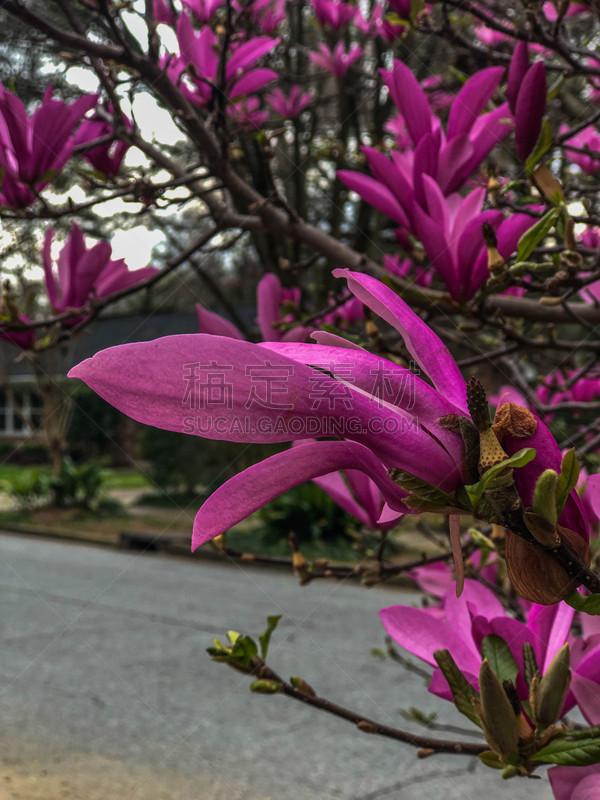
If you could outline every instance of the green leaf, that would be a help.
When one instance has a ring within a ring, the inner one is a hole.
[[[561,469],[556,489],[556,498],[557,512],[559,517],[563,509],[569,494],[575,487],[579,478],[580,472],[580,465],[575,453],[575,448],[572,448],[564,454],[561,464]]]
[[[486,750],[479,754],[478,753],[478,757],[485,765],[494,769],[502,769],[506,766],[500,759],[498,755],[494,751],[490,750]]]
[[[554,225],[560,213],[560,209],[555,207],[551,209],[545,214],[528,230],[523,234],[518,243],[516,261],[526,261],[529,257],[535,248],[546,236]]]
[[[481,645],[481,650],[482,658],[487,658],[490,665],[497,678],[501,681],[507,680],[514,684],[519,673],[519,668],[505,640],[497,634],[489,634],[483,638]]]
[[[531,154],[525,162],[526,174],[531,175],[534,169],[545,153],[548,151],[552,144],[552,130],[548,118],[544,117],[542,121],[542,125],[540,133],[534,148]]]
[[[600,737],[592,737],[588,738],[572,740],[568,739],[562,739],[554,741],[536,753],[532,758],[537,761],[567,766],[587,766],[600,763]]]
[[[457,666],[452,656],[447,649],[435,651],[433,655],[437,663],[448,683],[452,693],[454,703],[457,709],[475,724],[482,728],[481,720],[476,712],[472,702],[473,699],[479,699],[479,695],[467,680]]]
[[[525,642],[523,645],[523,650],[524,678],[528,688],[529,688],[535,675],[539,670],[533,648],[529,642]]]
[[[260,647],[261,657],[264,662],[266,658],[268,651],[271,635],[277,626],[280,620],[282,615],[267,616],[267,627],[263,633],[258,636]]]
[[[593,594],[586,597],[582,596],[577,590],[575,590],[564,599],[567,604],[579,611],[591,615],[600,615],[600,594]]]
[[[426,503],[429,508],[434,506],[439,507],[456,509],[460,507],[457,499],[451,495],[421,479],[403,470],[397,469],[391,469],[389,474],[393,481],[407,491],[414,495],[419,508]]]
[[[484,474],[479,482],[464,487],[473,503],[476,504],[491,481],[507,468],[515,468],[524,466],[536,457],[536,450],[533,448],[524,448],[506,459],[500,463],[489,468]]]
[[[237,662],[246,667],[250,666],[252,659],[258,654],[258,647],[252,638],[248,636],[239,636],[236,640],[231,651],[231,660]]]

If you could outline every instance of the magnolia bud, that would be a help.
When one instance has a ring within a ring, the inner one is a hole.
[[[519,731],[517,721],[513,707],[502,685],[490,666],[488,660],[484,659],[481,666],[479,674],[482,721],[485,737],[490,747],[505,760],[517,753],[519,740]]]
[[[534,513],[546,520],[554,527],[557,522],[556,492],[559,475],[552,469],[545,469],[538,478],[535,486],[532,506]]]
[[[544,605],[554,605],[577,588],[579,581],[570,577],[563,567],[546,551],[508,530],[505,550],[508,577],[518,594],[532,602]],[[562,542],[579,558],[587,564],[590,564],[590,550],[584,539],[576,533],[559,525],[557,529]]]
[[[560,716],[566,694],[571,681],[569,644],[565,644],[559,651],[553,660],[542,678],[532,683],[531,697],[532,701],[532,709],[536,722],[541,725],[546,726],[554,724]]]
[[[272,694],[280,692],[282,688],[282,684],[273,680],[263,679],[261,680],[256,680],[250,684],[250,689],[252,692],[259,693]]]

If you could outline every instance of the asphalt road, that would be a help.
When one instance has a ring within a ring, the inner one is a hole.
[[[322,582],[302,589],[290,576],[232,565],[217,565],[151,554],[139,554],[1,534],[0,539],[0,800],[263,800],[418,800],[425,797],[537,800],[552,797],[547,781],[501,780],[499,774],[483,767],[476,759],[439,756],[419,761],[411,748],[357,731],[352,725],[283,697],[250,694],[248,678],[210,660],[204,648],[228,629],[259,633],[268,614],[283,614],[268,660],[282,675],[300,674],[322,695],[387,724],[424,731],[399,717],[398,709],[416,705],[426,712],[437,711],[443,721],[464,725],[451,706],[427,693],[422,679],[390,661],[371,656],[370,649],[384,644],[377,609],[395,602],[415,602],[417,597],[382,588],[367,590],[354,585]]]

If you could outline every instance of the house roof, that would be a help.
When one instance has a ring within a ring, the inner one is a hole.
[[[62,345],[48,353],[45,358],[46,368],[49,374],[62,377],[73,366],[103,349],[125,343],[147,341],[164,336],[182,333],[198,333],[197,315],[193,313],[172,312],[164,313],[153,312],[148,315],[115,316],[98,319]],[[16,382],[33,380],[33,371],[29,361],[19,349],[4,340],[0,340],[0,382],[8,379]]]

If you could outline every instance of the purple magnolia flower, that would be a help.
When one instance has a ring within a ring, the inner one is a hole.
[[[218,37],[208,26],[204,26],[197,34],[189,17],[185,12],[178,17],[176,29],[180,52],[179,56],[168,56],[162,60],[172,81],[177,84],[181,83],[181,88],[191,102],[206,108],[212,102],[220,59],[220,46]],[[259,36],[239,44],[233,48],[225,68],[226,92],[230,100],[253,94],[278,76],[273,70],[253,67],[259,60],[279,43],[279,39]]]
[[[351,21],[356,15],[356,8],[343,0],[312,0],[312,4],[313,10],[317,19],[321,25],[330,27],[333,31],[338,31]]]
[[[2,330],[0,327],[0,339],[7,341],[19,348],[23,350],[27,350],[32,348],[35,342],[35,332],[33,329],[17,330]],[[24,323],[28,323],[32,321],[28,316],[21,314],[19,316],[19,320]]]
[[[548,776],[554,796],[556,800],[596,800],[600,795],[600,763],[584,767],[552,767],[548,772]]]
[[[406,65],[396,61],[393,72],[382,73],[403,119],[412,146],[404,152],[393,148],[390,159],[373,147],[362,148],[373,177],[352,171],[340,171],[337,176],[352,190],[399,225],[401,230],[421,240],[432,262],[456,300],[471,298],[488,276],[486,249],[479,231],[483,222],[489,222],[497,231],[500,252],[506,257],[512,253],[522,233],[534,222],[520,213],[507,220],[497,211],[481,211],[486,190],[478,188],[462,199],[456,192],[511,127],[507,103],[485,114],[481,114],[499,84],[503,72],[502,68],[492,68],[481,71],[467,81],[452,103],[446,133],[442,129],[439,119],[433,114],[426,94]]]
[[[515,148],[517,156],[521,161],[525,161],[533,149],[539,136],[546,105],[546,77],[544,63],[540,60],[531,66],[529,62],[529,47],[526,41],[520,40],[515,46],[509,68],[506,94],[509,106],[515,122]]]
[[[257,287],[257,300],[258,322],[263,341],[267,342],[276,341],[305,341],[311,329],[300,326],[295,327],[285,332],[281,330],[282,323],[291,323],[295,321],[300,299],[300,289],[284,289],[276,275],[269,273],[262,278]],[[243,335],[234,324],[217,314],[206,310],[198,303],[196,307],[200,332],[240,339],[244,339]]]
[[[172,26],[176,22],[171,8],[166,0],[153,0],[153,12],[156,23],[163,23]]]
[[[335,47],[333,51],[323,43],[319,44],[319,52],[310,51],[309,56],[313,63],[329,72],[333,75],[339,78],[343,77],[354,63],[362,57],[363,49],[358,45],[353,45],[347,53],[341,40]]]
[[[243,11],[248,14],[264,33],[270,36],[276,31],[279,26],[286,18],[286,0],[255,0],[249,6],[245,3],[234,2],[234,6],[239,11]]]
[[[284,491],[307,480],[341,470],[353,469],[367,474],[381,490],[389,508],[396,512],[408,511],[401,502],[406,493],[389,478],[386,470],[395,465],[449,490],[461,484],[461,440],[438,423],[439,417],[448,413],[466,414],[465,382],[444,344],[394,292],[367,275],[341,270],[352,292],[404,335],[411,355],[433,382],[433,387],[406,369],[329,334],[315,334],[317,339],[337,344],[267,343],[258,345],[223,337],[203,334],[174,336],[148,343],[126,345],[101,352],[72,370],[71,375],[82,379],[109,402],[141,422],[216,439],[262,442],[282,442],[334,435],[343,438],[338,441],[317,441],[276,455],[238,475],[218,489],[199,511],[194,525],[193,548],[218,535]],[[212,374],[225,378],[223,404],[206,404],[203,387]]]
[[[173,336],[151,342],[129,344],[102,351],[70,371],[110,403],[138,421],[168,430],[190,433],[212,439],[245,442],[282,442],[337,436],[339,441],[317,441],[276,455],[244,471],[219,488],[201,507],[194,522],[193,549],[223,532],[283,492],[300,483],[335,471],[351,469],[365,473],[376,483],[392,512],[409,512],[403,500],[408,494],[389,478],[388,470],[395,467],[406,471],[450,493],[464,484],[461,438],[439,423],[443,415],[467,416],[465,381],[447,348],[433,332],[391,289],[368,275],[338,269],[333,274],[347,279],[349,289],[356,297],[400,333],[414,362],[431,384],[409,370],[327,332],[313,334],[316,344],[281,342],[254,344],[225,337],[202,334]],[[515,471],[515,483],[524,503],[530,506],[536,480],[545,468],[560,469],[560,451],[549,430],[539,421],[534,435],[524,439],[506,436],[502,444],[509,454],[528,446],[535,448],[538,456],[526,466]],[[559,522],[587,540],[587,529],[574,494],[570,494]]]
[[[225,0],[182,0],[183,5],[192,12],[192,13],[201,25],[207,25],[211,20],[218,9],[223,6]]]
[[[380,37],[388,44],[392,42],[404,33],[407,29],[407,25],[402,23],[394,23],[389,20],[386,14],[386,10],[382,4],[378,3],[369,14],[368,10],[365,17],[358,9],[355,21],[356,27],[366,36],[370,38]]]
[[[54,231],[51,227],[46,234],[42,254],[46,289],[49,301],[55,313],[61,313],[82,308],[91,297],[105,297],[115,292],[135,285],[157,273],[158,269],[151,267],[130,271],[123,259],[111,260],[111,245],[105,241],[100,241],[91,247],[87,247],[83,234],[77,223],[73,222],[69,236],[61,250],[55,266],[51,254]],[[73,318],[71,324],[78,320]]]
[[[266,98],[267,102],[275,112],[285,119],[294,119],[310,104],[313,99],[313,92],[302,92],[300,85],[293,85],[290,90],[287,97],[281,89],[275,88]]]
[[[107,176],[114,177],[119,173],[122,161],[130,145],[126,142],[114,139],[84,151],[83,156],[93,167]],[[92,117],[84,119],[76,134],[75,145],[82,145],[113,134],[112,114],[113,110],[110,105],[105,109],[97,108]],[[125,117],[124,122],[128,130],[133,130],[132,121]]]
[[[96,94],[82,96],[70,104],[52,98],[52,86],[46,90],[42,103],[29,118],[20,98],[0,85],[0,168],[2,172],[0,191],[0,204],[13,208],[24,208],[35,201],[36,196],[63,167],[71,156],[74,144],[73,133],[87,111],[96,105],[98,98]]]
[[[423,591],[437,598],[443,598],[452,588],[454,592],[455,580],[451,567],[446,562],[438,562],[425,566],[416,568],[407,574]],[[477,549],[467,561],[476,568],[483,579],[491,583],[496,581],[498,569],[498,562],[497,558],[479,570],[482,556],[481,551]]]
[[[563,706],[562,716],[577,705],[590,724],[596,724],[600,719],[600,636],[595,633],[575,639],[570,632],[575,611],[563,602],[549,607],[531,603],[525,624],[509,616],[494,593],[474,580],[467,579],[461,598],[456,598],[453,588],[446,592],[440,607],[422,609],[399,605],[384,608],[380,613],[384,629],[399,645],[432,666],[437,666],[433,654],[437,649],[448,649],[459,668],[474,688],[478,689],[478,674],[482,659],[481,643],[485,636],[494,633],[506,641],[520,670],[516,683],[516,689],[521,699],[528,700],[529,692],[523,677],[523,644],[527,642],[532,645],[540,672],[544,673],[561,647],[568,641],[571,649],[572,681]],[[428,691],[448,700],[453,699],[450,689],[440,669],[436,667]]]
[[[590,174],[597,172],[600,167],[600,134],[593,126],[589,126],[564,142],[564,147],[567,156],[571,161],[579,166],[585,173]],[[567,126],[561,126],[561,134],[567,130]],[[581,150],[586,152],[577,152]]]

